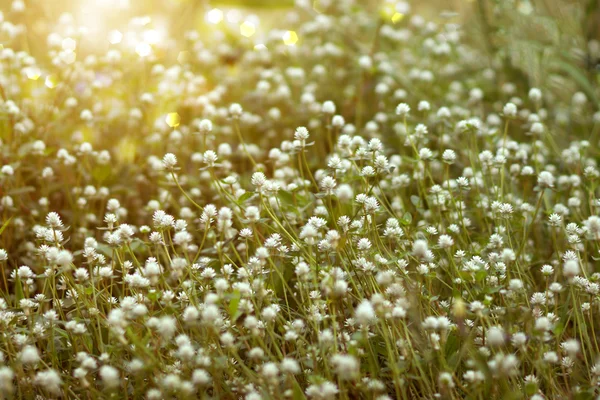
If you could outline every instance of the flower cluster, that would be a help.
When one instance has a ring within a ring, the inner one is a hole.
[[[87,54],[73,17],[64,14],[38,55],[23,47],[23,35],[30,27],[10,20],[28,12],[19,0],[0,18],[0,116],[0,398],[235,398],[254,399],[447,398],[593,398],[600,395],[600,272],[596,269],[600,247],[598,137],[600,114],[589,87],[579,91],[571,80],[557,92],[553,86],[535,88],[513,77],[501,61],[491,62],[458,23],[430,23],[399,1],[391,18],[353,0],[310,2],[300,0],[288,14],[297,43],[290,44],[291,33],[273,29],[259,46],[248,38],[233,38],[218,29],[206,38],[194,30],[167,45],[115,41],[107,52]],[[142,36],[149,22],[137,18],[130,28]]]

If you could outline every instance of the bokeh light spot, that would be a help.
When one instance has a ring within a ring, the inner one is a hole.
[[[178,126],[179,126],[181,119],[180,115],[176,112],[172,112],[168,114],[165,120],[168,126],[174,128]]]
[[[41,73],[39,69],[37,68],[28,68],[26,72],[26,75],[28,79],[33,80],[38,80],[41,75]]]
[[[77,44],[75,40],[71,38],[65,38],[62,42],[62,46],[63,50],[68,51],[74,51],[76,48]]]
[[[292,46],[296,44],[298,40],[298,36],[296,32],[294,31],[287,31],[283,36],[283,40],[284,44],[288,46]]]
[[[247,37],[251,37],[256,32],[256,28],[254,24],[253,23],[249,21],[244,21],[240,26],[240,32],[242,36]]]
[[[391,19],[394,24],[401,21],[404,17],[404,14],[397,12],[392,15]]]
[[[145,42],[141,42],[136,45],[136,49],[135,50],[137,54],[141,57],[146,57],[151,54],[152,50],[151,46],[147,43]]]
[[[119,31],[118,30],[114,30],[109,33],[109,39],[108,39],[111,44],[117,44],[121,42],[123,38],[123,34]]]
[[[58,84],[58,79],[56,75],[48,75],[45,79],[45,86],[51,89],[55,88]]]
[[[217,8],[215,8],[207,12],[206,17],[205,16],[206,21],[212,24],[217,24],[223,21],[224,16],[222,11]]]

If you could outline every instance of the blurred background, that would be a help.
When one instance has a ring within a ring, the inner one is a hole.
[[[0,46],[7,37],[15,38],[9,45],[15,50],[24,50],[44,65],[53,54],[46,51],[50,45],[61,50],[68,64],[92,54],[104,54],[115,46],[141,58],[156,56],[168,66],[194,51],[185,40],[191,34],[214,53],[219,53],[221,48],[208,44],[227,43],[244,50],[263,45],[272,33],[290,46],[302,39],[302,32],[296,32],[302,21],[312,20],[343,0],[0,0],[0,16],[13,24],[2,24],[4,30],[13,30],[20,33],[0,32]],[[570,93],[580,89],[599,107],[600,103],[598,92],[600,61],[600,0],[354,0],[367,8],[370,13],[396,25],[397,30],[409,25],[409,19],[419,15],[442,24],[449,23],[462,25],[466,44],[485,51],[487,66],[502,64],[508,81],[526,87],[539,87],[559,97],[570,98]],[[220,63],[234,65],[237,58],[228,54]],[[38,71],[32,71],[30,79],[37,79]]]
[[[133,21],[146,25],[151,24],[153,31],[147,41],[157,42],[167,37],[178,39],[191,30],[210,33],[210,24],[226,24],[233,31],[240,31],[245,37],[265,35],[272,28],[284,28],[294,22],[294,17],[289,15],[295,4],[302,3],[312,6],[316,13],[327,8],[337,0],[0,0],[0,11],[15,24],[23,24],[28,28],[23,45],[35,56],[37,47],[46,43],[48,33],[65,23],[83,28],[81,34],[86,40],[86,47],[93,46],[100,51],[106,50],[121,35],[126,35],[126,26],[131,25],[133,17],[148,16],[146,20]],[[581,46],[577,41],[597,39],[600,28],[600,0],[406,0],[410,5],[412,15],[419,14],[431,20],[458,22],[477,32],[472,39],[483,44],[493,42],[495,47],[521,45],[531,40],[545,45],[557,44],[556,38],[560,35],[569,35],[571,43]],[[376,13],[387,7],[393,7],[401,1],[389,0],[356,0],[370,8]]]
[[[111,32],[117,30],[122,33],[133,17],[148,16],[156,33],[152,40],[158,41],[165,37],[178,38],[191,29],[202,31],[207,24],[224,23],[235,29],[245,22],[249,23],[250,29],[254,28],[257,35],[263,33],[274,27],[283,28],[286,22],[286,14],[294,8],[295,0],[53,0],[1,0],[0,9],[14,23],[24,23],[27,27],[27,46],[34,52],[36,46],[45,43],[48,32],[52,32],[58,24],[66,22],[85,28],[84,35],[89,45],[97,46],[99,51],[108,46],[107,40]],[[411,2],[412,11],[431,18],[444,14],[456,14],[468,19],[470,10],[477,0],[433,0]],[[383,7],[392,6],[398,2],[387,0],[360,0],[361,3],[371,7],[375,13]],[[326,9],[334,0],[303,0],[312,5],[314,10]]]

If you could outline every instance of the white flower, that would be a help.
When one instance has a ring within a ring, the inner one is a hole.
[[[554,187],[555,178],[554,177],[552,173],[548,171],[542,171],[538,176],[538,184],[543,188],[550,188]]]
[[[120,384],[120,375],[119,371],[115,368],[111,366],[107,365],[103,365],[99,370],[99,374],[101,378],[104,385],[109,388],[117,388]]]
[[[374,322],[376,316],[375,311],[372,304],[368,300],[364,300],[355,308],[355,318],[358,323],[363,326],[367,326]]]
[[[229,110],[230,115],[235,118],[239,118],[242,115],[243,111],[242,107],[241,105],[237,103],[234,103],[230,105]]]
[[[406,117],[410,111],[410,107],[408,104],[404,103],[400,103],[396,108],[396,114],[400,116],[401,117]]]
[[[508,118],[512,118],[516,117],[517,113],[517,106],[513,103],[508,103],[504,106],[503,111],[504,116]]]
[[[371,243],[368,238],[362,238],[358,240],[357,246],[358,250],[365,251],[371,248]]]
[[[568,278],[571,278],[580,274],[580,270],[579,262],[576,260],[568,260],[564,263],[563,270],[563,275]]]
[[[455,154],[454,150],[448,149],[443,152],[442,157],[443,161],[449,164],[451,164],[455,162],[456,158],[456,152]]]
[[[334,367],[334,370],[341,380],[350,380],[358,378],[360,373],[360,365],[358,361],[355,357],[351,355],[341,354],[336,354],[331,357],[331,362]]]
[[[438,245],[442,248],[447,248],[453,246],[454,242],[454,241],[451,236],[447,235],[443,234],[445,235],[440,235],[440,237],[438,239]]]
[[[174,154],[170,153],[168,153],[164,155],[163,160],[163,164],[165,168],[170,170],[174,168],[177,164],[177,158]]]
[[[28,345],[23,348],[21,352],[20,359],[23,364],[35,364],[39,362],[40,360],[40,356],[38,351],[36,347]]]
[[[322,106],[322,112],[326,114],[334,114],[336,110],[336,108],[335,104],[331,101],[325,101]]]
[[[212,150],[208,150],[204,152],[203,157],[204,162],[210,167],[213,167],[218,158],[217,154],[213,151]]]
[[[321,180],[320,185],[324,192],[329,195],[332,194],[336,186],[336,181],[333,177],[327,176]]]
[[[266,176],[261,172],[255,172],[252,176],[251,180],[253,185],[259,188],[263,187],[267,181]]]
[[[201,120],[198,126],[200,133],[205,134],[210,133],[213,129],[213,125],[211,121],[207,119],[202,119],[204,120]]]
[[[34,379],[34,383],[44,389],[54,394],[60,394],[61,390],[62,380],[60,374],[56,370],[52,369],[48,369],[41,371],[37,372]]]
[[[46,224],[51,227],[57,229],[59,229],[63,227],[63,223],[58,213],[54,212],[51,212],[47,214],[46,219]]]

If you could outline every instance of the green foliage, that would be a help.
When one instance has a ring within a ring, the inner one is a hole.
[[[600,10],[600,4],[596,1],[533,0],[480,0],[476,8],[480,16],[480,21],[488,35],[486,36],[487,46],[491,53],[492,63],[503,63],[509,68],[504,71],[506,78],[525,88],[536,87],[560,97],[575,90],[583,91],[598,106],[598,82],[597,75],[598,51],[587,40],[599,38],[595,36],[596,23],[594,17]]]

